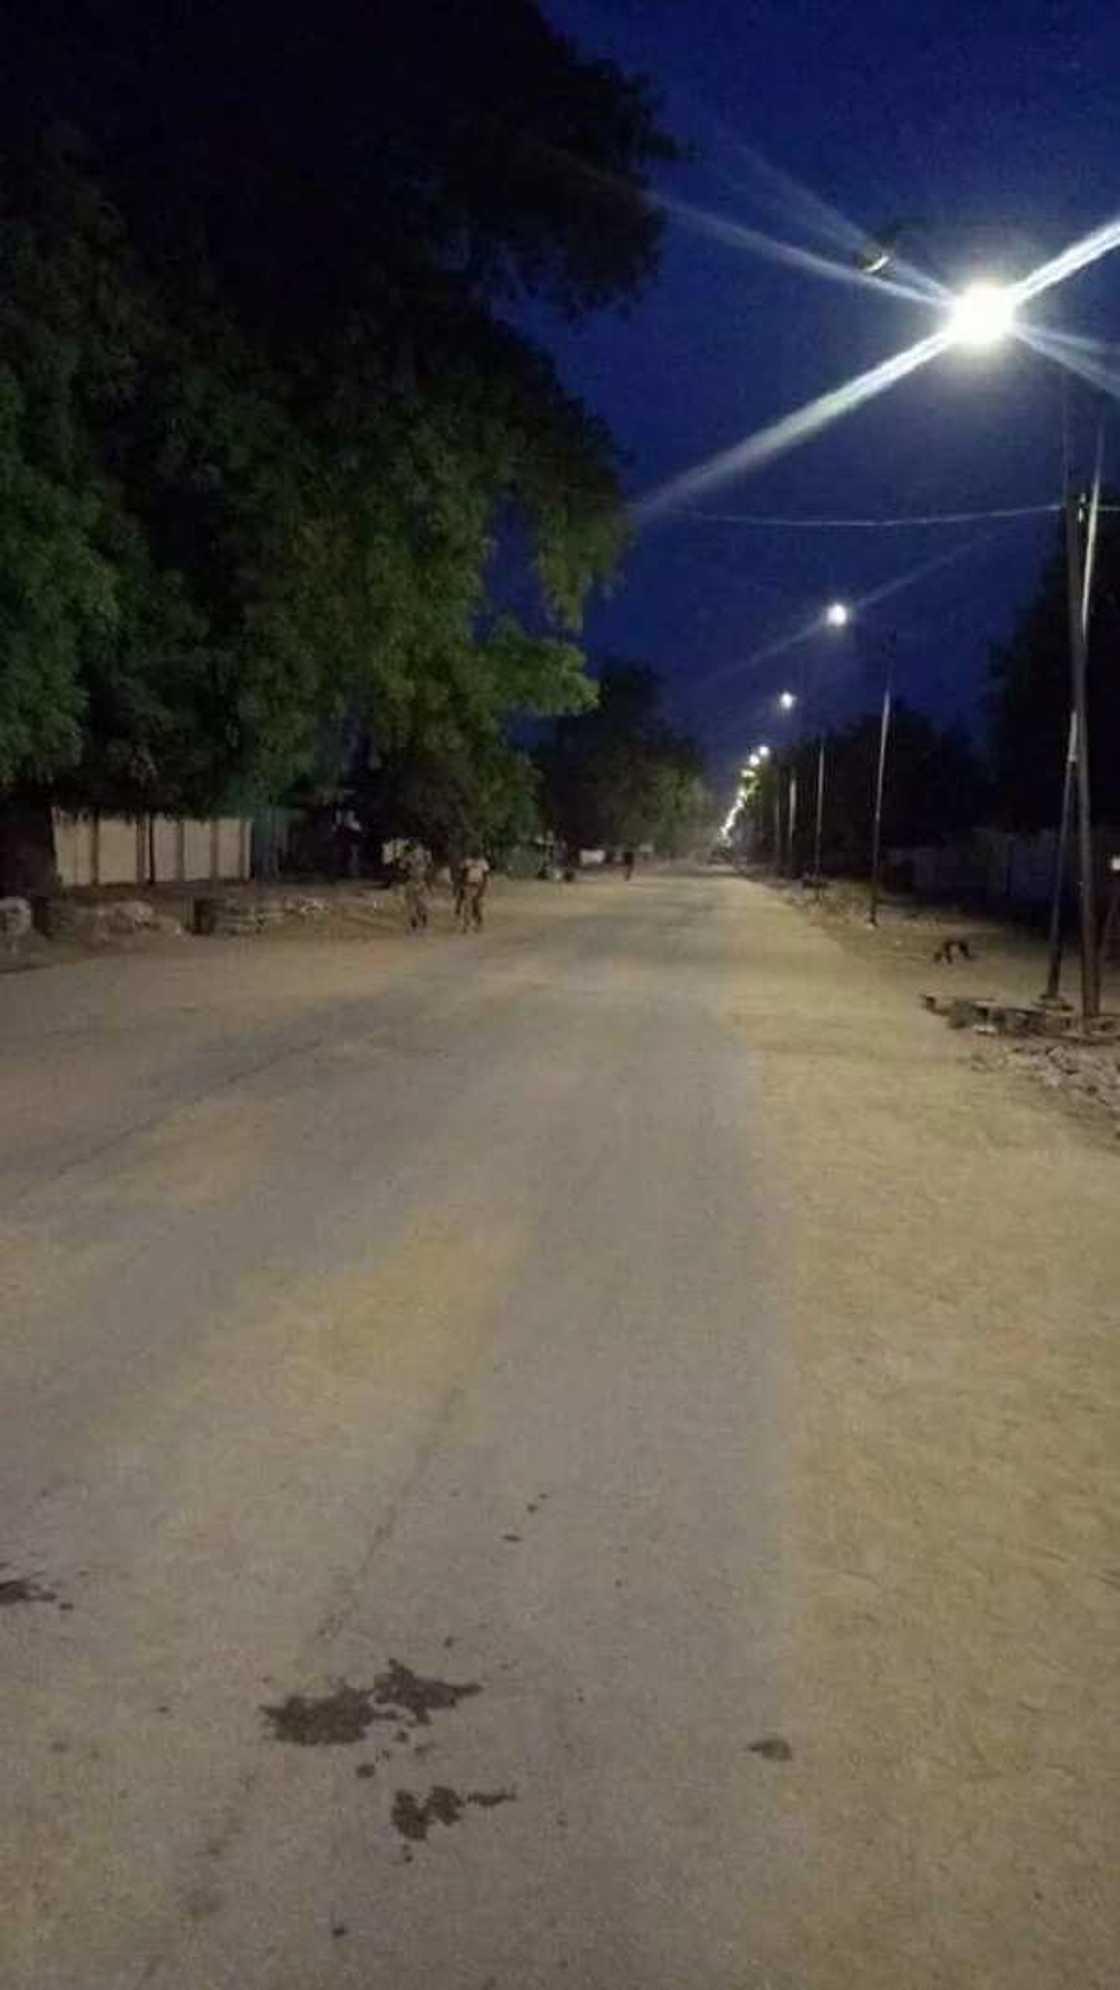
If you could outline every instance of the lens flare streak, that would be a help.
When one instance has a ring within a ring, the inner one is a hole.
[[[1015,286],[1016,302],[1023,302],[1064,281],[1081,269],[1120,247],[1120,218],[1099,227],[1039,267]]]
[[[756,469],[801,444],[832,423],[894,385],[945,351],[952,343],[952,333],[942,329],[814,400],[703,463],[671,480],[636,503],[632,514],[641,522],[714,489],[731,478]]]
[[[852,262],[844,263],[709,212],[677,198],[662,196],[659,203],[667,213],[680,219],[697,231],[769,259],[832,281],[894,295],[908,301],[928,305],[936,299],[914,285],[863,273]]]
[[[1107,367],[1084,352],[1075,349],[1046,330],[1021,325],[1016,327],[1018,337],[1041,356],[1064,367],[1103,393],[1113,398],[1120,398],[1120,369]]]

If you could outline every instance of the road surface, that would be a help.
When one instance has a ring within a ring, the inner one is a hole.
[[[727,876],[666,874],[496,892],[487,933],[374,941],[192,942],[158,957],[109,958],[2,982],[0,1634],[4,1990],[889,1990],[1114,1983],[1117,1559],[1106,1400],[1115,1383],[1115,1159],[1006,1079],[977,1079],[952,1041],[886,982],[759,889]]]

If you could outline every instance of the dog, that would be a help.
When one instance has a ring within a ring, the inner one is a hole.
[[[933,954],[932,959],[934,964],[951,964],[958,958],[970,961],[975,959],[970,943],[966,937],[949,937],[942,941]]]

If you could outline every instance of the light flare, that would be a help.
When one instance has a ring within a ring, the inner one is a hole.
[[[632,514],[642,522],[713,489],[736,476],[756,469],[803,443],[840,418],[877,396],[944,352],[953,342],[951,333],[943,328],[778,420],[698,466],[670,480],[636,503]]]
[[[1014,287],[1017,304],[1031,299],[1120,247],[1120,219],[1114,219],[1081,238],[1032,272]]]
[[[926,305],[943,299],[944,293],[931,293],[913,283],[873,276],[860,270],[851,262],[841,262],[705,210],[678,198],[663,195],[658,202],[666,212],[684,221],[695,230],[778,263],[833,281],[895,295],[905,300]]]
[[[1120,369],[1109,367],[1092,357],[1090,352],[1050,331],[1039,327],[1018,325],[1016,329],[1020,339],[1041,356],[1064,367],[1101,392],[1113,398],[1120,398]]]

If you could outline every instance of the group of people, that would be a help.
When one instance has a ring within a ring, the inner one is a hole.
[[[481,930],[483,926],[483,904],[490,872],[489,862],[479,850],[452,862],[450,868],[454,899],[454,915],[460,931]],[[404,854],[401,867],[407,928],[413,932],[425,930],[429,923],[429,905],[433,867],[427,852],[417,843],[411,843]]]

